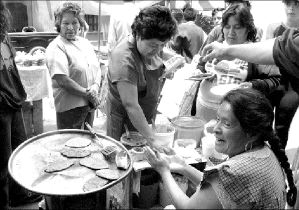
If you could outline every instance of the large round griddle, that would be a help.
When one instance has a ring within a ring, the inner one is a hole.
[[[130,165],[127,170],[119,170],[122,176],[118,179],[113,181],[102,187],[92,191],[84,192],[83,187],[84,183],[91,178],[96,176],[95,170],[90,169],[80,165],[78,161],[82,158],[70,158],[76,163],[68,169],[59,172],[49,173],[43,172],[48,163],[58,159],[70,159],[61,155],[60,152],[65,146],[66,141],[75,137],[81,137],[93,140],[95,139],[88,131],[73,129],[67,129],[48,132],[29,139],[17,147],[13,152],[9,160],[8,166],[9,172],[15,181],[27,189],[34,192],[45,195],[69,196],[78,195],[82,195],[97,192],[101,190],[107,189],[124,179],[132,171],[132,159],[125,147],[119,142],[109,137],[102,135],[98,135],[102,144],[105,146],[116,146],[118,151],[124,150],[127,153],[128,161]],[[91,154],[96,156],[100,154],[101,147],[93,141],[89,146],[84,148],[91,151]],[[109,168],[116,169],[116,164],[113,162],[109,162]]]

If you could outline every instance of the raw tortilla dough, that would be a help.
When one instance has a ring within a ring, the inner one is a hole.
[[[62,155],[67,157],[70,158],[81,158],[89,156],[91,153],[90,151],[86,150],[78,149],[70,148],[66,148],[61,151],[61,153]]]
[[[65,147],[66,146],[74,148],[80,148],[89,146],[91,144],[91,140],[86,138],[79,137],[75,137],[75,138],[70,139],[65,143]]]
[[[97,170],[102,169],[109,168],[109,165],[107,161],[102,159],[91,157],[86,157],[88,158],[81,159],[79,163],[80,163],[80,165],[93,169]]]
[[[112,169],[103,169],[101,170],[97,170],[96,173],[97,176],[110,180],[115,180],[120,178],[120,172],[119,174],[118,170]]]
[[[83,191],[86,192],[96,190],[107,184],[109,181],[106,179],[101,178],[97,176],[92,178],[87,181],[86,182],[83,186]]]
[[[60,161],[56,161],[52,162],[46,166],[45,170],[44,171],[48,173],[57,172],[64,170],[70,167],[74,164],[74,162],[69,160],[58,160]]]

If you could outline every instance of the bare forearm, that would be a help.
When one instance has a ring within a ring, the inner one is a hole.
[[[226,54],[232,57],[238,58],[245,61],[258,64],[262,64],[266,65],[275,64],[274,62],[273,53],[274,39],[270,39],[262,42],[259,42],[250,44],[234,45],[230,45],[226,50]]]
[[[163,186],[164,186],[166,190],[165,191],[169,193],[169,194],[172,199],[174,206],[178,209],[188,209],[188,205],[187,205],[190,199],[180,188],[169,171],[164,171],[166,172],[161,173],[161,175],[163,182]]]
[[[198,170],[195,168],[189,165],[187,165],[183,168],[185,169],[180,173],[189,179],[190,181],[196,185],[199,185],[202,179],[203,173]]]
[[[133,125],[144,137],[151,138],[153,137],[153,134],[151,129],[141,108],[139,105],[134,106],[132,105],[126,105],[125,108],[129,117],[129,118]]]
[[[65,89],[69,92],[75,95],[82,96],[87,96],[86,90],[87,89],[81,86],[76,82],[70,78],[64,75],[55,75],[53,79],[55,79],[60,87]]]

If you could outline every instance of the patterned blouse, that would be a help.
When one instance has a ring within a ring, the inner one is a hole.
[[[252,209],[284,209],[286,202],[286,187],[284,174],[280,165],[275,155],[269,147],[266,145],[260,149],[254,149],[235,156],[220,164],[208,168],[204,171],[203,182],[207,181],[211,184],[218,198],[224,209],[238,209],[246,207]],[[217,181],[210,182],[208,181],[212,178]]]

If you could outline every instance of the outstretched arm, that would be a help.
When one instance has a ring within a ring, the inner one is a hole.
[[[203,57],[203,61],[207,61],[216,58],[220,60],[227,59],[225,60],[230,60],[236,58],[247,61],[248,62],[267,65],[274,64],[273,52],[273,48],[275,39],[271,39],[260,42],[248,44],[232,45],[228,45],[226,46],[218,42],[214,42],[208,45],[203,49],[202,53]]]

